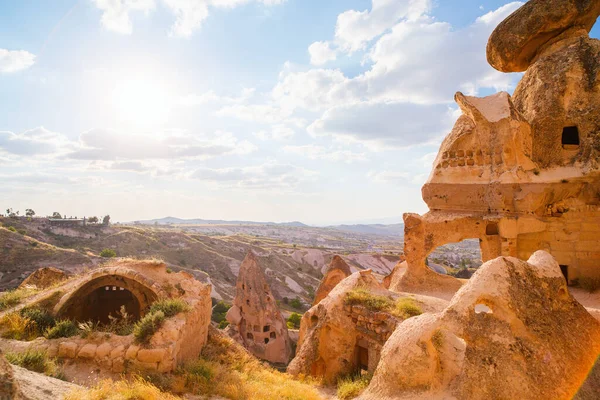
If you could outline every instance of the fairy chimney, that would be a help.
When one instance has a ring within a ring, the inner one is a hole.
[[[328,295],[335,286],[342,280],[351,275],[350,269],[346,262],[339,256],[335,255],[332,260],[325,273],[324,277],[317,290],[313,304],[313,306],[317,304]]]
[[[230,324],[228,328],[230,336],[241,344],[257,357],[273,363],[282,364],[287,364],[291,355],[291,345],[286,324],[277,306],[263,272],[254,253],[250,250],[241,265],[236,285],[236,295],[232,307],[225,317]]]

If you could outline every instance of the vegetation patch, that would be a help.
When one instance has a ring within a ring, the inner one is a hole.
[[[155,313],[161,311],[164,315],[164,317],[168,318],[182,312],[186,312],[191,309],[188,303],[183,300],[179,299],[165,299],[154,302],[151,306],[149,313]]]
[[[115,250],[106,248],[107,249],[103,249],[99,254],[101,257],[106,258],[113,258],[117,256]]]
[[[337,397],[342,400],[352,399],[360,395],[366,388],[369,385],[372,375],[368,374],[367,375],[346,377],[338,380],[337,387]]]
[[[219,328],[220,327],[222,322],[226,322],[226,314],[231,307],[232,306],[228,304],[221,300],[214,304],[212,311],[211,320],[219,324]]]
[[[59,321],[51,328],[47,329],[44,336],[48,339],[53,339],[67,337],[75,336],[79,331],[78,327],[74,322],[70,320],[65,319]]]
[[[422,310],[420,306],[419,306],[414,299],[408,297],[404,298],[401,298],[396,302],[394,310],[393,309],[391,313],[403,319],[405,319],[416,316],[422,314]]]
[[[14,307],[22,302],[23,299],[35,293],[35,291],[30,289],[15,289],[17,290],[8,291],[0,294],[0,311],[2,311]]]
[[[291,376],[277,371],[260,362],[231,339],[213,328],[209,334],[209,339],[202,351],[200,359],[190,363],[179,369],[176,373],[187,391],[210,398],[219,396],[225,398],[235,400],[249,399],[276,400],[284,399],[291,400],[316,400],[322,398],[314,386],[309,382],[294,380]]]
[[[48,357],[46,351],[32,350],[30,349],[26,351],[18,353],[12,352],[5,353],[6,360],[10,363],[38,373],[43,373],[49,376],[56,377],[63,376],[56,363],[54,360]]]
[[[82,399],[91,400],[123,399],[132,400],[175,400],[179,398],[168,393],[164,392],[149,382],[141,378],[138,378],[132,381],[122,380],[117,381],[107,380],[102,381],[97,385],[91,389],[83,388],[78,388],[69,393],[64,396],[64,400],[78,400]]]
[[[161,311],[157,311],[155,312],[151,312],[146,315],[135,324],[133,329],[133,333],[136,343],[143,344],[147,344],[156,331],[161,327],[165,319],[165,314]]]
[[[288,329],[299,329],[302,316],[300,314],[293,312],[288,318],[286,322]]]
[[[398,299],[396,302],[391,297],[372,293],[367,289],[359,287],[347,292],[344,301],[345,305],[360,305],[365,307],[369,310],[375,312],[387,312],[402,319],[405,319],[422,314],[422,310],[415,300],[407,297]]]

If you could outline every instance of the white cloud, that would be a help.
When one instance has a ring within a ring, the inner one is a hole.
[[[335,50],[331,48],[331,44],[328,42],[319,41],[311,44],[308,49],[310,56],[310,60],[311,64],[318,66],[322,65],[330,61],[336,60],[336,54]]]
[[[268,130],[262,130],[253,134],[262,141],[271,140],[285,140],[290,138],[295,135],[295,131],[291,128],[285,125],[281,124],[276,124],[272,126],[271,130],[267,131]]]
[[[200,168],[191,173],[189,177],[193,179],[212,183],[221,186],[248,189],[280,189],[292,188],[304,181],[309,180],[316,175],[316,172],[292,165],[273,162],[268,162],[258,166],[213,169],[209,168]]]
[[[104,129],[93,129],[80,134],[80,148],[68,154],[68,158],[86,160],[133,160],[195,158],[206,159],[222,155],[241,154],[247,154],[256,150],[256,146],[247,141],[240,141],[229,132],[217,132],[213,135],[207,136],[184,134],[144,135],[134,134],[124,134]]]
[[[38,127],[19,134],[7,131],[0,131],[0,153],[4,152],[9,155],[33,156],[34,155],[57,155],[66,151],[73,145],[65,136],[59,133],[53,132],[43,127]]]
[[[209,16],[210,8],[233,8],[242,5],[254,2],[268,6],[282,4],[286,0],[162,0],[164,6],[174,14],[175,18],[175,23],[171,26],[169,35],[174,36],[187,38],[200,28],[204,20]],[[140,11],[148,13],[156,8],[156,0],[92,0],[98,9],[103,11],[101,22],[106,29],[123,34],[131,34],[133,29],[130,13],[136,11]]]
[[[133,29],[130,17],[130,13],[134,11],[139,11],[147,13],[155,8],[155,0],[92,0],[98,9],[102,10],[102,14],[101,21],[103,26],[108,30],[123,34],[131,34]]]
[[[28,68],[34,64],[36,56],[33,54],[23,50],[12,51],[0,48],[0,73],[7,73],[16,72]]]
[[[406,19],[412,21],[421,18],[431,7],[431,0],[373,0],[372,7],[370,11],[365,10],[361,12],[354,10],[347,11],[339,15],[337,20],[335,37],[338,44],[343,50],[351,52],[364,49],[368,42],[380,35],[393,26],[400,20]]]
[[[361,143],[374,150],[405,147],[437,141],[449,130],[454,119],[451,111],[446,105],[421,105],[409,103],[392,103],[362,102],[359,103],[331,108],[324,113],[322,117],[311,124],[308,129],[309,133],[318,136],[330,135],[341,140]]]
[[[339,162],[351,163],[359,161],[366,161],[367,159],[365,153],[356,153],[349,150],[344,150],[328,149],[324,147],[315,145],[302,145],[300,146],[286,146],[282,149],[288,153],[300,155],[313,160],[323,160]]]
[[[217,111],[216,115],[222,117],[231,117],[243,120],[267,124],[280,123],[291,117],[291,111],[274,105],[264,104],[251,104],[249,105],[239,104],[226,106]]]
[[[370,171],[366,176],[377,183],[388,185],[401,186],[410,186],[415,185],[420,186],[425,183],[427,178],[427,174],[414,174],[406,172],[398,171],[394,171],[385,170],[381,171]]]
[[[19,173],[0,175],[0,183],[7,183],[16,184],[21,183],[32,184],[70,184],[78,182],[75,179],[55,174],[39,173],[32,173],[27,172],[23,173]]]

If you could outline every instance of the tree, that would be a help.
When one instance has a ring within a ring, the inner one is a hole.
[[[301,309],[302,307],[302,303],[299,297],[297,297],[289,301],[289,305],[294,308],[297,309]]]
[[[99,220],[98,217],[94,216],[89,218],[88,219],[88,223],[92,223],[94,224],[98,223]]]
[[[35,212],[33,209],[26,209],[26,215],[27,217],[31,217],[35,216],[36,213]]]
[[[62,219],[62,218],[61,214],[57,212],[53,212],[52,217],[52,218],[57,219]]]
[[[290,329],[298,329],[300,328],[301,316],[300,314],[294,312],[288,317],[287,322],[287,327]]]
[[[110,215],[105,215],[107,216],[104,216],[103,220],[103,224],[105,225],[109,225],[110,221]]]

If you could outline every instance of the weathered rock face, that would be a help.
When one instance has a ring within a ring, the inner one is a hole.
[[[426,314],[407,320],[398,326],[382,350],[381,359],[364,399],[420,398],[495,399],[504,398],[535,399],[543,398],[560,399],[571,399],[586,378],[600,352],[600,324],[569,294],[558,264],[548,253],[539,250],[526,262],[511,257],[501,257],[486,263],[474,274],[469,283],[458,291],[447,308],[439,314]]]
[[[29,286],[33,286],[39,289],[44,289],[64,280],[67,278],[66,273],[56,268],[50,267],[44,267],[46,268],[41,268],[35,271],[26,278],[19,286],[19,288],[23,288]]]
[[[335,255],[332,260],[316,292],[313,306],[317,304],[329,294],[336,285],[351,274],[350,268],[340,256]]]
[[[487,48],[488,63],[501,72],[520,72],[526,70],[541,52],[559,38],[565,38],[588,33],[591,29],[600,13],[600,4],[596,1],[570,0],[531,0],[511,15],[497,27],[490,37]]]
[[[405,214],[405,253],[408,266],[393,290],[425,292],[460,287],[461,282],[449,277],[440,277],[428,270],[425,264],[426,257],[438,246],[471,238],[480,239],[483,262],[502,255],[526,259],[538,249],[547,250],[556,258],[569,282],[584,277],[600,278],[600,197],[600,108],[600,41],[589,38],[588,33],[600,13],[600,1],[531,0],[500,24],[492,35],[488,44],[488,58],[493,66],[502,71],[519,71],[528,68],[512,99],[506,92],[483,98],[467,97],[458,92],[455,98],[463,113],[442,144],[431,175],[421,191],[430,211],[423,216]]]
[[[258,263],[256,256],[250,251],[241,264],[236,286],[236,295],[232,307],[225,316],[230,323],[228,328],[231,336],[256,356],[273,363],[287,364],[291,355],[291,345],[286,324],[277,306],[263,272]]]
[[[15,400],[24,399],[20,390],[19,391],[19,386],[14,376],[13,368],[0,353],[0,399],[8,399]]]
[[[369,270],[355,273],[340,282],[326,297],[304,314],[301,321],[300,334],[296,355],[288,367],[288,372],[294,375],[303,374],[323,378],[327,381],[333,381],[341,375],[355,373],[360,366],[361,351],[364,355],[368,369],[373,370],[379,360],[379,353],[383,344],[397,323],[395,319],[388,315],[379,315],[380,322],[387,321],[392,325],[379,324],[379,334],[369,335],[365,324],[364,333],[358,329],[358,314],[354,323],[352,312],[345,309],[344,300],[347,292],[358,287],[364,288],[375,293],[386,293]],[[365,322],[367,313],[357,308],[356,313],[361,312],[361,323]]]

